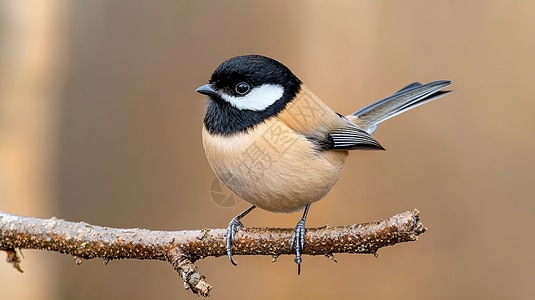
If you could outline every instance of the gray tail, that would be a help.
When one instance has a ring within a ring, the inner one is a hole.
[[[353,113],[352,116],[358,117],[358,125],[370,134],[372,134],[380,123],[406,111],[439,98],[452,91],[445,91],[440,90],[453,83],[447,79],[423,84],[417,82],[411,83],[390,96],[374,103]]]

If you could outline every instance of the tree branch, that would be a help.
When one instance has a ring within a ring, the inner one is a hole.
[[[96,226],[81,222],[70,222],[55,218],[42,219],[18,216],[0,212],[0,249],[8,252],[8,262],[21,271],[19,265],[20,260],[16,254],[15,248],[36,249],[58,252],[73,255],[79,265],[83,259],[102,258],[106,262],[113,259],[124,259],[128,258],[160,260],[169,262],[181,277],[185,288],[203,296],[208,296],[212,287],[205,280],[194,264],[196,260],[210,256],[226,256],[225,235],[226,229],[210,229],[179,231],[153,231],[142,229],[120,229]],[[407,212],[385,219],[362,224],[330,227],[308,228],[306,232],[304,254],[313,255],[324,255],[332,259],[332,253],[360,253],[375,254],[379,248],[409,241],[415,241],[426,229],[419,220],[419,211]],[[236,244],[234,248],[234,255],[271,255],[275,257],[284,254],[291,254],[290,245],[293,229],[287,228],[240,228],[236,235]]]

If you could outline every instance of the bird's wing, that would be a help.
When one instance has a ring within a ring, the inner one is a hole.
[[[333,130],[324,138],[308,137],[314,143],[322,150],[384,150],[384,148],[369,134],[365,131],[347,120],[345,120],[347,125]],[[346,117],[339,116],[344,119]]]
[[[384,150],[380,143],[365,131],[355,126],[349,126],[343,128],[337,129],[331,132],[329,136],[333,141],[332,149],[345,150]]]

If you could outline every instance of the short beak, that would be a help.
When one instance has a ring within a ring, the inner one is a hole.
[[[215,95],[217,94],[215,90],[212,88],[210,84],[207,84],[202,86],[197,89],[196,88],[196,92],[206,95],[210,96]]]

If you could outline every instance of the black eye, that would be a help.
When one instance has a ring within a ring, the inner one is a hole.
[[[246,82],[241,82],[236,85],[235,90],[238,94],[243,95],[247,93],[249,91],[250,87]]]

